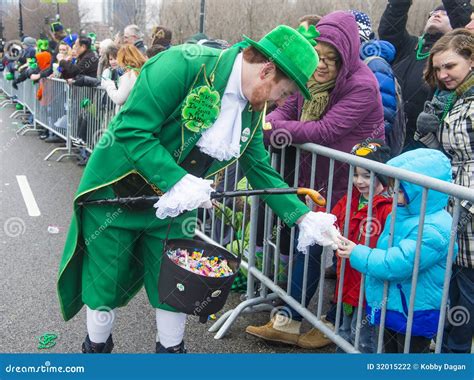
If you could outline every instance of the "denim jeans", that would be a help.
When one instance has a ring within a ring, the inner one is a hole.
[[[450,283],[449,298],[450,308],[447,312],[446,320],[446,324],[443,337],[442,352],[447,353],[471,353],[472,338],[474,334],[474,269],[453,265],[452,275]]]
[[[323,250],[323,246],[313,245],[308,250],[309,259],[308,263],[307,280],[307,287],[305,301],[306,307],[310,302],[315,293],[319,283],[320,278],[321,258]],[[300,252],[296,249],[297,243],[298,235],[296,232],[295,238],[291,288],[291,296],[300,302],[302,297],[303,282],[304,270],[305,254]],[[292,319],[298,321],[302,321],[302,316],[295,310],[291,306],[287,305]]]
[[[361,321],[359,343],[358,350],[363,353],[376,353],[377,347],[377,330],[376,326],[370,324],[367,320],[365,310],[363,310]],[[341,337],[353,345],[354,345],[356,332],[358,307],[354,307],[351,315],[347,315],[344,313],[339,331]],[[338,352],[342,352],[338,348]]]

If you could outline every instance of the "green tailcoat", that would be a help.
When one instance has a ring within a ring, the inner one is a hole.
[[[81,230],[81,207],[77,206],[78,200],[125,177],[131,173],[138,173],[150,184],[165,192],[174,186],[187,172],[179,165],[186,157],[200,138],[200,133],[194,133],[184,127],[181,118],[181,105],[192,88],[205,84],[209,79],[222,98],[235,60],[242,47],[236,47],[223,51],[202,47],[196,49],[192,44],[173,47],[151,59],[145,64],[126,103],[114,119],[94,150],[86,167],[74,200],[74,211],[59,270],[58,292],[62,313],[65,320],[72,318],[83,306],[81,295],[82,284],[81,279],[84,239]],[[287,187],[277,172],[271,167],[269,157],[263,145],[262,114],[250,110],[248,105],[242,114],[242,126],[241,153],[239,164],[253,189]],[[294,195],[279,195],[262,197],[282,220],[290,226],[301,216],[310,210]],[[210,177],[236,160],[221,162],[215,160],[205,177]]]

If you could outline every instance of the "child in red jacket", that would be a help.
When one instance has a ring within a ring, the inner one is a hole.
[[[370,225],[368,225],[368,212],[370,177],[370,172],[364,168],[356,167],[354,172],[350,216],[348,232],[348,238],[358,244],[366,244],[366,232],[370,237],[368,246],[375,247],[378,239],[384,227],[385,221],[392,209],[392,199],[386,191],[387,183],[387,178],[376,173],[373,192],[372,217]],[[349,260],[346,260],[342,294],[343,310],[343,318],[339,333],[344,339],[353,344],[355,340],[361,278],[361,274],[351,267]],[[356,145],[351,153],[361,157],[384,163],[390,158],[390,149],[383,141],[375,139]],[[359,351],[366,353],[376,352],[376,345],[377,339],[375,327],[364,321],[366,313],[363,311],[359,343]],[[345,223],[347,199],[347,194],[333,207],[332,214],[336,215],[338,228],[343,232]],[[337,279],[335,301],[337,297],[342,259],[337,257]]]

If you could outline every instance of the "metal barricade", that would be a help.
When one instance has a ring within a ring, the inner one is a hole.
[[[311,311],[305,303],[308,269],[308,254],[305,258],[302,295],[301,299],[294,299],[291,294],[294,230],[292,229],[290,240],[288,278],[288,284],[285,290],[278,282],[279,252],[281,237],[281,221],[274,217],[273,213],[266,205],[264,209],[263,265],[259,270],[256,264],[255,248],[257,240],[257,229],[262,222],[259,218],[258,198],[254,196],[251,203],[250,236],[247,262],[243,262],[243,267],[248,270],[248,276],[246,300],[233,309],[224,313],[208,331],[216,333],[215,338],[219,339],[224,336],[241,313],[275,309],[270,304],[275,298],[279,298],[300,314],[312,325],[323,333],[341,349],[347,352],[358,352],[360,341],[360,329],[362,324],[367,323],[362,314],[364,297],[365,276],[361,276],[360,301],[357,317],[357,325],[354,345],[346,341],[339,335],[339,323],[342,312],[342,287],[346,260],[342,260],[337,302],[336,323],[333,330],[322,319],[325,284],[325,264],[328,255],[333,255],[332,249],[324,249],[321,260],[319,289],[317,295],[316,309]],[[321,156],[329,158],[329,179],[327,193],[327,210],[335,205],[332,201],[334,170],[336,161],[349,164],[348,191],[347,198],[351,199],[353,173],[355,166],[365,168],[371,172],[371,189],[368,216],[368,220],[372,218],[372,203],[375,172],[395,179],[395,193],[398,192],[400,180],[416,184],[423,188],[423,201],[421,209],[420,226],[412,277],[411,293],[408,298],[407,329],[404,351],[409,352],[414,313],[414,302],[416,294],[416,287],[420,266],[421,242],[428,189],[447,194],[455,201],[447,261],[436,341],[436,352],[440,353],[444,325],[446,317],[449,285],[461,200],[474,201],[474,192],[470,189],[400,169],[313,144],[305,144],[297,147],[296,160],[294,170],[294,186],[298,185],[301,153],[305,151],[311,153],[311,172],[310,187],[314,188],[317,158]],[[381,312],[381,319],[376,352],[382,352],[387,304],[384,300]],[[278,159],[272,154],[272,164],[282,175],[285,167],[285,150],[283,150],[280,164],[276,166]],[[397,213],[397,201],[393,200],[392,224],[385,228],[391,228],[392,237]],[[200,228],[196,235],[209,241],[213,235]],[[347,236],[350,207],[349,201],[346,213],[344,235]],[[384,284],[385,293],[383,299],[387,301],[388,282]],[[260,287],[256,292],[255,285],[259,281]]]
[[[13,96],[13,90],[12,81],[5,79],[6,71],[4,71],[2,77],[2,90],[6,95],[8,98],[12,98]],[[6,106],[7,104],[11,104],[14,103],[9,100],[7,103],[3,102],[1,103],[2,108]]]
[[[71,128],[71,139],[74,145],[85,149],[91,152],[107,130],[108,125],[115,114],[115,106],[103,88],[99,87],[80,87],[72,86],[71,93],[71,110],[70,114]],[[104,141],[108,138],[104,136]]]
[[[38,92],[35,119],[37,123],[65,141],[66,146],[53,149],[43,160],[49,160],[56,152],[65,152],[55,161],[60,161],[64,158],[69,157],[77,157],[72,151],[73,147],[71,142],[70,133],[69,113],[70,103],[70,87],[65,80],[53,78],[45,78],[40,81]]]
[[[16,131],[17,134],[24,135],[29,132],[38,132],[41,130],[37,128],[36,118],[38,102],[36,96],[39,85],[30,80],[26,80],[20,84],[23,89],[22,99],[21,101],[23,105],[32,115],[26,123]]]

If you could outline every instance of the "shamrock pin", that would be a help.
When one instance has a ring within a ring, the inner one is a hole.
[[[318,31],[314,25],[310,25],[308,29],[307,29],[303,26],[301,26],[296,30],[302,35],[310,42],[312,46],[316,46],[318,41],[314,40],[320,36],[320,32]]]
[[[217,119],[220,111],[220,97],[219,93],[208,86],[201,86],[192,90],[188,95],[185,100],[182,111],[182,116],[185,127],[191,131],[197,133],[207,129],[211,127]]]

